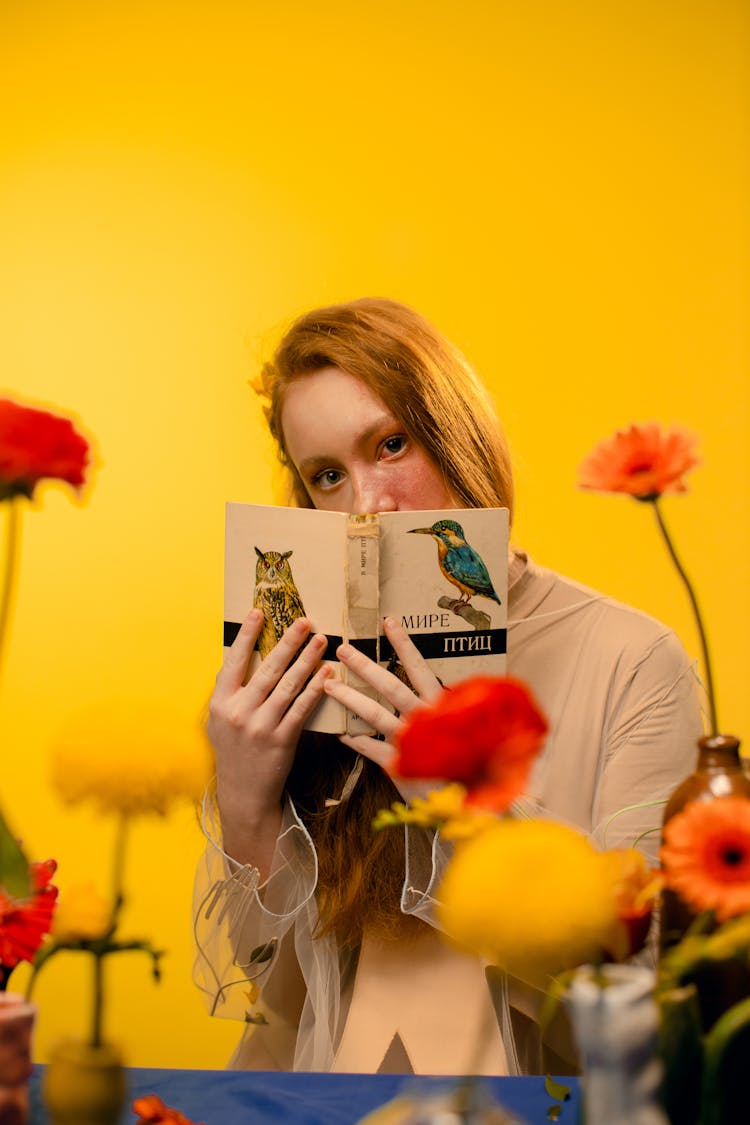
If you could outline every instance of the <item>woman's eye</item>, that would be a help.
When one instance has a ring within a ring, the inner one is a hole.
[[[402,451],[406,443],[406,439],[404,435],[394,435],[386,440],[382,445],[383,452],[389,455],[394,455]]]
[[[313,485],[324,489],[333,487],[341,481],[343,475],[339,470],[327,469],[315,475],[313,479]]]

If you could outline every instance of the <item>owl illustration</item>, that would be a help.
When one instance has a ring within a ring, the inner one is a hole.
[[[256,545],[255,550],[257,557],[253,606],[262,609],[265,624],[257,641],[261,659],[265,658],[294,620],[305,615],[305,610],[288,561],[293,552],[261,551]]]

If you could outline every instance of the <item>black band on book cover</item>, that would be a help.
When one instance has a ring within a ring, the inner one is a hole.
[[[411,640],[425,659],[440,659],[473,655],[501,655],[507,653],[507,629],[475,630],[468,631],[421,633],[411,634]],[[351,640],[352,646],[375,661],[377,651],[375,638]],[[343,638],[339,636],[327,636],[327,648],[321,659],[336,662],[336,651]],[[230,647],[240,630],[240,623],[224,621],[224,647]],[[388,662],[394,654],[391,644],[384,635],[380,639],[380,663]]]

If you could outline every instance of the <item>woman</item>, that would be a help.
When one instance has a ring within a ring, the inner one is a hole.
[[[373,815],[400,795],[385,771],[402,719],[333,678],[320,662],[326,641],[297,620],[246,684],[247,662],[262,625],[260,611],[249,612],[217,678],[208,729],[216,754],[216,794],[205,810],[209,844],[196,887],[197,978],[215,1012],[254,1022],[237,1050],[234,1065],[272,1068],[511,1073],[561,1067],[542,1052],[533,1027],[534,997],[449,948],[430,926],[442,851],[420,832],[371,832]],[[483,506],[513,506],[509,454],[487,395],[464,359],[420,315],[393,301],[368,299],[314,311],[293,324],[261,378],[268,420],[299,505],[354,513]],[[659,819],[652,808],[632,809],[608,823],[620,809],[665,797],[690,770],[701,727],[691,665],[672,632],[648,617],[539,567],[516,549],[510,558],[508,672],[527,681],[549,717],[551,734],[536,766],[525,805],[574,824],[609,846],[631,842]],[[443,690],[397,621],[384,626],[415,691],[346,645],[337,654],[342,663],[374,685],[402,717]],[[328,737],[303,733],[304,723],[326,692],[369,720],[380,736]]]

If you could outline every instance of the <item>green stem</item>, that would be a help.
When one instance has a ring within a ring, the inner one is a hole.
[[[722,1080],[722,1067],[727,1049],[738,1034],[746,1032],[750,1024],[750,997],[746,997],[726,1011],[717,1021],[704,1040],[705,1047],[702,1098],[701,1125],[719,1125],[726,1120],[722,1094],[724,1087]]]
[[[2,588],[0,592],[0,662],[1,664],[5,637],[9,622],[17,572],[20,547],[20,510],[17,500],[9,499],[8,506],[5,552],[3,568]]]
[[[659,527],[672,560],[685,587],[693,610],[701,646],[705,674],[710,716],[710,734],[716,736],[719,732],[714,685],[707,640],[701,614],[693,587],[676,553],[673,543],[666,526],[658,501],[658,497],[654,497],[651,501]]]
[[[112,933],[116,928],[120,911],[124,901],[124,874],[128,821],[127,814],[122,813],[117,822],[114,849],[112,873],[112,906],[111,929]]]
[[[105,954],[114,951],[111,943],[114,942],[120,913],[124,900],[124,871],[128,820],[127,815],[122,813],[117,821],[114,846],[112,873],[112,904],[108,936],[106,940],[106,948],[93,950],[94,964],[94,993],[92,1035],[92,1046],[97,1047],[102,1046],[104,997],[103,964]]]
[[[103,1008],[104,1000],[103,977],[103,955],[99,953],[94,953],[94,980],[93,984],[94,994],[91,1046],[96,1048],[102,1046]]]

